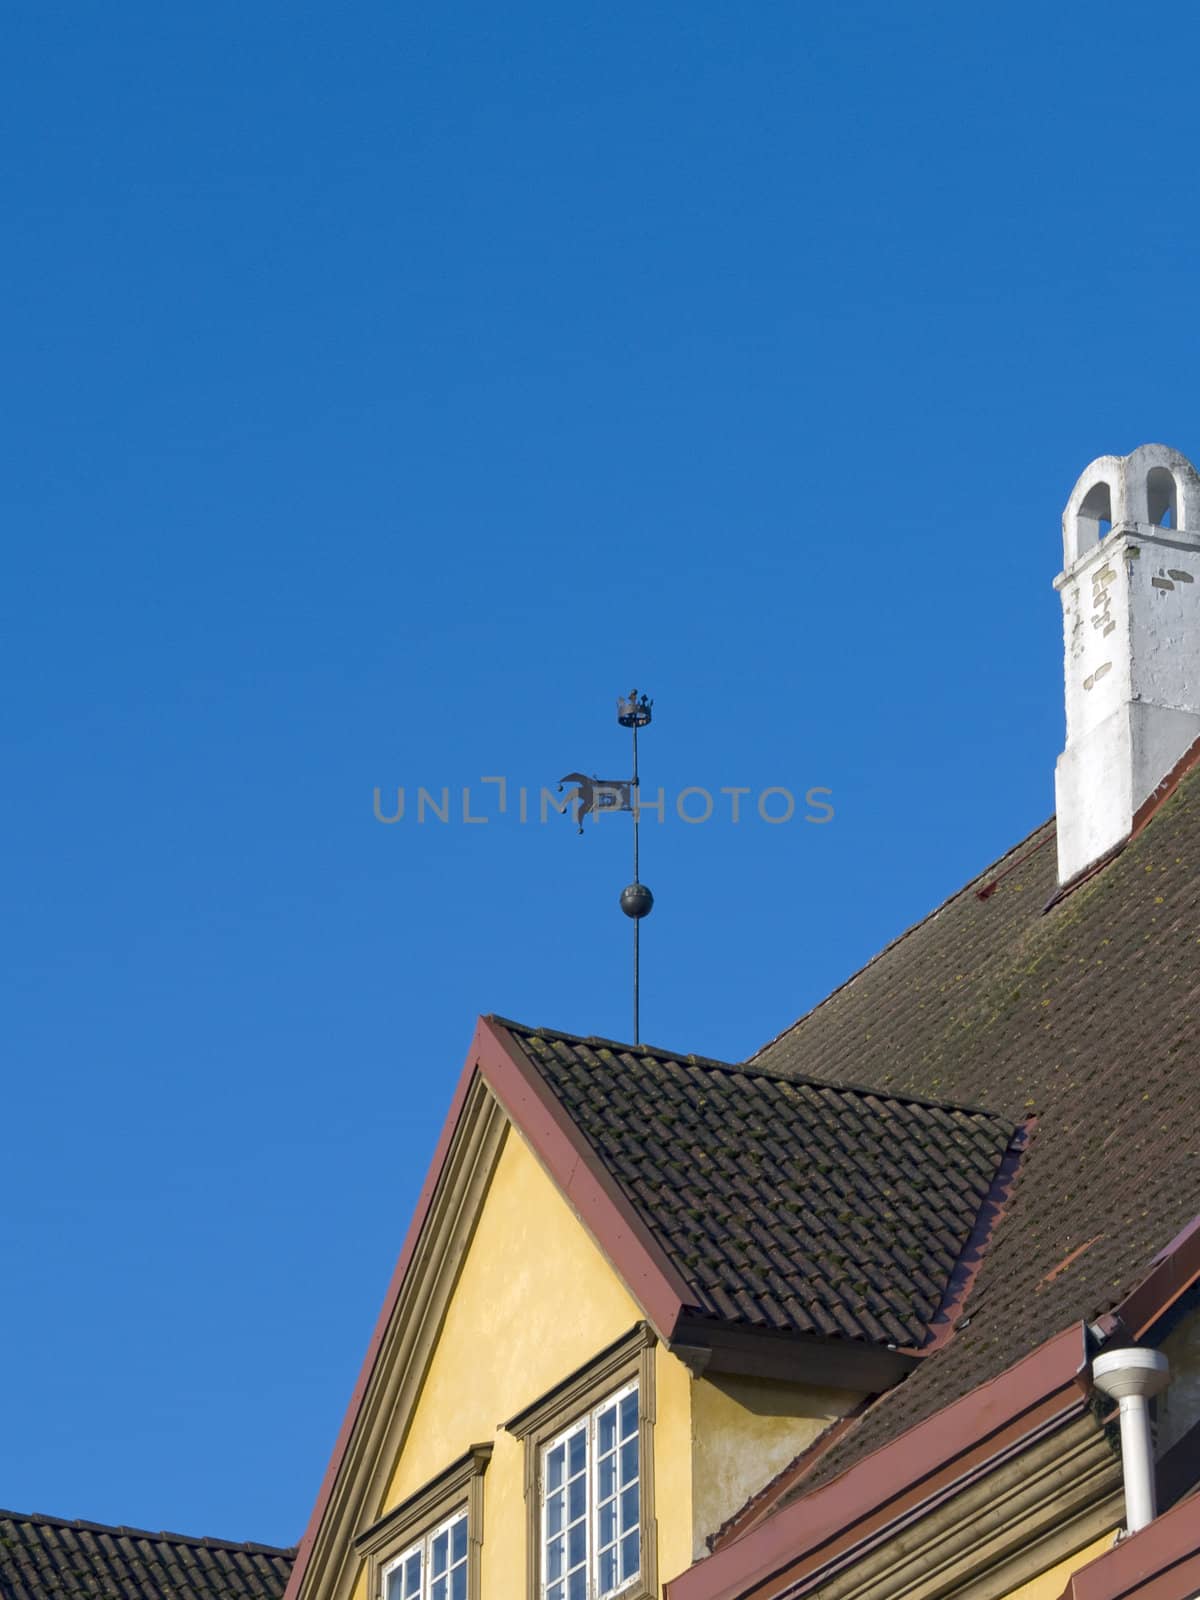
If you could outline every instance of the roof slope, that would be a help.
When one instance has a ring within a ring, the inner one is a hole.
[[[983,1262],[954,1339],[869,1410],[827,1453],[802,1487],[824,1480],[899,1432],[993,1376],[1079,1316],[1092,1318],[1120,1301],[1159,1250],[1200,1210],[1200,1138],[1194,1085],[1200,1045],[1200,772],[1187,777],[1146,829],[1101,871],[1046,909],[1057,886],[1053,823],[1042,828],[757,1055],[757,1063],[783,1075],[823,1079],[850,1075],[882,1092],[935,1094],[988,1103],[1012,1117],[1036,1113],[1038,1126],[1009,1206]]]
[[[280,1600],[296,1552],[259,1544],[242,1544],[77,1521],[0,1511],[0,1597],[4,1600],[92,1600],[110,1596],[134,1600]]]
[[[689,1056],[536,1030],[495,1019],[517,1043],[665,1251],[701,1316],[757,1328],[904,1346],[924,1343],[1015,1131],[1013,1119],[903,1095],[828,1085]]]

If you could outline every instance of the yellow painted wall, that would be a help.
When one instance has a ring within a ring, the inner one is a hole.
[[[772,1380],[727,1376],[696,1379],[693,1390],[692,1429],[693,1559],[707,1553],[706,1540],[832,1423],[850,1410],[862,1397],[858,1392],[813,1388]]]
[[[691,1513],[693,1488],[692,1423],[691,1409],[693,1377],[683,1363],[660,1344],[656,1350],[655,1502],[658,1530],[659,1582],[667,1583],[692,1564],[692,1536]]]
[[[1110,1550],[1114,1546],[1115,1532],[1108,1532],[1071,1557],[1059,1563],[1010,1592],[1004,1600],[1060,1600],[1073,1573],[1086,1564]]]
[[[484,1600],[525,1600],[524,1445],[504,1431],[503,1424],[633,1327],[644,1315],[516,1130],[509,1128],[406,1437],[375,1518],[422,1488],[474,1444],[492,1442],[494,1451],[484,1480],[484,1534],[481,1577]],[[659,1344],[655,1353],[654,1498],[660,1582],[669,1582],[705,1552],[704,1540],[856,1399],[856,1395],[753,1380],[694,1378],[682,1362]],[[368,1600],[364,1567],[353,1600]]]
[[[524,1600],[525,1535],[524,1446],[503,1430],[503,1423],[633,1327],[643,1314],[516,1131],[510,1127],[426,1377],[407,1437],[378,1515],[422,1487],[474,1443],[493,1441],[494,1451],[484,1482],[484,1538],[481,1579],[486,1600]],[[666,1550],[686,1548],[686,1483],[673,1470],[679,1439],[688,1440],[687,1391],[667,1375],[656,1385],[655,1474],[661,1572],[672,1577],[675,1569],[665,1566]]]

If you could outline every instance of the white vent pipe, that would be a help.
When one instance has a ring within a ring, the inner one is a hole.
[[[1127,1347],[1101,1353],[1094,1359],[1092,1370],[1093,1384],[1104,1394],[1119,1401],[1119,1414],[1127,1531],[1132,1534],[1149,1524],[1156,1515],[1155,1468],[1148,1399],[1166,1388],[1170,1380],[1169,1361],[1160,1351],[1139,1347]]]

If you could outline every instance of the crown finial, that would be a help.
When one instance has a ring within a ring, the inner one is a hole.
[[[644,693],[640,697],[635,687],[628,697],[619,697],[617,719],[621,726],[631,728],[643,727],[651,723],[653,702]]]

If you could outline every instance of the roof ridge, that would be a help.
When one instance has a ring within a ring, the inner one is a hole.
[[[647,1055],[682,1066],[693,1066],[721,1072],[761,1078],[781,1085],[808,1087],[818,1091],[863,1096],[882,1101],[915,1105],[952,1112],[984,1116],[1011,1127],[1011,1119],[984,1105],[929,1097],[906,1091],[881,1090],[856,1082],[815,1078],[807,1075],[781,1072],[755,1063],[754,1058],[746,1062],[730,1062],[689,1053],[671,1052],[657,1047],[624,1045],[618,1041],[572,1034],[561,1030],[530,1027],[490,1013],[487,1019],[519,1035],[557,1040],[568,1043],[611,1048],[629,1054]]]
[[[157,1531],[123,1525],[106,1524],[85,1519],[70,1519],[39,1512],[24,1513],[0,1508],[0,1522],[5,1521],[118,1535],[135,1538],[251,1553],[262,1553],[292,1558],[296,1555],[298,1546],[280,1547],[252,1541],[234,1541],[206,1535],[190,1535],[164,1530]]]
[[[940,915],[958,900],[973,890],[981,882],[993,877],[1008,859],[1028,844],[1042,830],[1055,825],[1056,815],[1052,814],[981,871],[882,947],[858,968],[816,1002],[802,1015],[765,1042],[746,1061],[753,1062],[785,1037],[795,1031],[898,946]]]
[[[565,1030],[532,1025],[489,1012],[484,1019],[498,1024],[508,1030],[520,1034],[561,1040],[565,1042],[610,1048],[630,1055],[648,1055],[657,1058],[732,1069],[739,1064],[704,1056],[641,1043],[637,1044],[597,1035],[582,1035]]]

